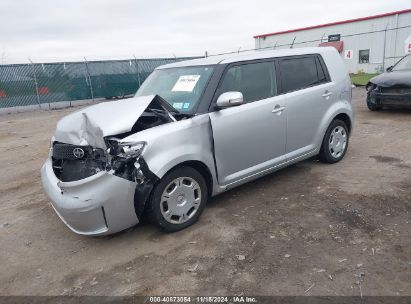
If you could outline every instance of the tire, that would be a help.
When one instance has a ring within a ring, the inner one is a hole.
[[[207,185],[203,176],[196,170],[190,167],[184,166],[175,169],[166,174],[155,187],[152,193],[147,211],[150,221],[158,226],[163,230],[167,232],[173,232],[181,230],[190,226],[196,222],[205,208],[208,198],[208,192]]]
[[[320,151],[319,156],[320,161],[327,163],[335,163],[341,160],[344,156],[348,148],[349,138],[348,129],[345,123],[342,120],[336,119],[331,122],[331,123],[327,129],[322,144]],[[337,141],[332,144],[333,139]]]
[[[370,97],[371,96],[367,95],[367,106],[370,111],[379,111],[383,108],[382,107],[370,101]]]

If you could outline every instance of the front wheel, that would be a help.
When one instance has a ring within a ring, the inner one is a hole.
[[[202,175],[196,170],[190,167],[179,167],[166,174],[154,189],[149,206],[149,214],[151,221],[158,225],[163,230],[169,232],[174,232],[185,228],[193,224],[197,221],[205,207],[208,197],[207,185]]]
[[[348,134],[348,129],[345,123],[340,120],[336,119],[331,122],[325,134],[320,151],[319,158],[322,162],[329,163],[335,163],[341,160],[344,156],[347,150],[348,146],[349,139]]]
[[[379,111],[383,108],[379,105],[378,105],[375,103],[371,101],[371,98],[368,93],[367,98],[367,106],[370,111]]]

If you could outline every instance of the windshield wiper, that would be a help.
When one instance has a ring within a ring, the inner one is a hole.
[[[179,111],[173,107],[165,100],[161,97],[161,96],[157,95],[153,99],[157,102],[150,104],[155,107],[153,107],[147,108],[151,110],[149,111],[156,114],[155,115],[161,114],[158,112],[164,112],[166,111],[175,118],[176,117],[189,118],[195,116],[194,114],[184,113],[183,113]],[[157,113],[154,112],[157,111]]]
[[[154,99],[158,100],[158,101],[162,107],[172,114],[183,114],[180,112],[169,104],[169,103],[160,96],[158,95],[157,94],[154,98]]]

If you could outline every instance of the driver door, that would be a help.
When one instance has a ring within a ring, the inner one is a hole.
[[[224,73],[217,92],[217,97],[224,92],[235,91],[242,92],[244,99],[244,104],[217,110],[210,114],[213,136],[218,180],[221,185],[231,184],[244,181],[263,171],[268,170],[285,161],[286,133],[286,109],[285,98],[277,95],[277,85],[274,61],[269,61],[248,62],[229,66]]]

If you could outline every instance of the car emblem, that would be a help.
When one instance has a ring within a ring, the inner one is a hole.
[[[84,157],[85,153],[83,149],[81,148],[77,148],[79,147],[73,149],[73,154],[75,157],[79,159]]]

